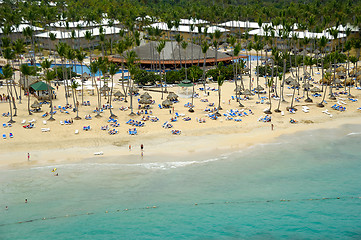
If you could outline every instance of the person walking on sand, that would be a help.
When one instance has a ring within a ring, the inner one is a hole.
[[[273,132],[274,128],[274,125],[272,123],[271,125],[271,129]]]
[[[142,145],[141,143],[141,151],[143,151],[144,147],[143,143]]]
[[[28,162],[30,159],[30,153],[28,153]]]

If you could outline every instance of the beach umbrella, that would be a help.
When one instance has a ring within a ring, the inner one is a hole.
[[[310,90],[312,93],[320,92],[323,90],[319,89],[321,88],[315,87]]]
[[[261,86],[259,85],[254,89],[257,91],[263,91],[265,89]]]
[[[89,79],[90,77],[90,75],[89,74],[85,72],[85,73],[82,74],[82,78],[85,79]]]
[[[152,97],[148,94],[150,93],[146,92],[144,93],[139,97],[142,99],[152,99]]]
[[[261,56],[260,61],[266,61],[267,60],[266,57],[262,57]]]
[[[302,55],[304,54],[307,55],[308,54],[307,50],[304,50],[298,54]]]
[[[252,95],[252,94],[249,89],[247,89],[240,95],[247,95],[245,96],[249,95],[247,96],[251,95]]]
[[[138,93],[139,92],[139,88],[135,86],[134,86],[130,88],[130,92],[133,93]]]
[[[343,78],[341,77],[346,77],[346,73],[345,72],[341,72],[341,71],[337,73],[337,76]]]
[[[304,73],[304,77],[306,78],[310,77],[310,73],[306,71]]]
[[[311,87],[313,87],[313,85],[308,83],[306,83],[301,86],[306,89],[307,89]]]
[[[356,82],[352,79],[350,77],[349,79],[345,79],[343,83],[344,85],[345,83],[348,87],[348,85],[352,85]]]
[[[32,103],[31,108],[33,108],[37,109],[41,108],[41,104],[39,104],[39,102],[35,100],[33,104]]]
[[[288,84],[295,87],[299,87],[301,85],[295,80],[292,81]]]
[[[290,82],[294,81],[294,80],[290,75],[285,81],[286,84],[290,84]]]
[[[343,82],[339,79],[335,79],[334,82],[335,84],[339,84]]]
[[[101,93],[102,92],[106,92],[111,90],[110,89],[108,86],[104,86],[100,88]]]
[[[341,66],[341,67],[336,68],[336,72],[345,72],[346,71],[345,67]]]
[[[146,104],[151,104],[152,102],[152,100],[150,99],[141,98],[138,103],[148,105]]]
[[[167,99],[163,101],[162,104],[163,106],[168,107],[174,104],[168,99]]]
[[[178,96],[178,95],[173,92],[170,92],[168,96],[167,95],[167,99],[172,100],[177,100]]]
[[[237,85],[237,87],[233,90],[236,92],[241,92],[243,90],[241,86]]]
[[[120,98],[120,97],[124,97],[124,94],[119,91],[118,91],[114,93],[114,96]]]

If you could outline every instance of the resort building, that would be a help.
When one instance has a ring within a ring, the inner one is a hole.
[[[139,59],[139,62],[142,68],[150,68],[151,66],[156,64],[159,65],[159,61],[161,61],[162,69],[164,65],[168,69],[172,69],[187,65],[187,66],[198,65],[203,66],[205,60],[206,66],[212,66],[220,62],[227,64],[231,63],[232,60],[246,57],[240,56],[234,58],[229,54],[211,49],[207,49],[206,55],[203,54],[200,46],[195,44],[189,43],[186,49],[184,49],[175,42],[166,41],[165,47],[159,55],[155,48],[158,43],[151,41],[146,44],[132,49],[135,51]],[[113,56],[115,57],[109,58],[114,62],[125,62],[125,59],[118,55]]]
[[[50,31],[42,33],[35,35],[35,37],[40,46],[47,49],[55,50],[57,45],[59,41],[65,42],[70,45],[71,45],[76,49],[83,48],[87,48],[91,45],[85,37],[86,33],[89,32],[95,37],[91,42],[92,45],[98,45],[100,41],[100,34],[104,34],[106,40],[112,39],[113,42],[119,39],[119,33],[121,30],[121,28],[113,27],[102,27],[102,32],[100,28],[94,28],[86,30],[82,30],[64,31]],[[50,40],[50,33],[55,34],[55,41]]]
[[[160,38],[174,41],[175,40],[175,36],[176,34],[180,34],[183,38],[186,41],[191,42],[193,36],[193,40],[201,36],[202,36],[209,41],[210,41],[210,39],[208,35],[210,33],[215,33],[216,30],[218,30],[222,33],[227,33],[230,31],[226,29],[221,27],[215,26],[202,26],[200,25],[196,26],[188,25],[179,25],[179,27],[173,27],[169,29],[167,24],[163,22],[159,22],[161,23],[155,23],[150,25],[149,27],[156,28],[160,29],[162,32],[162,36]],[[149,36],[145,35],[146,39],[148,37],[149,39]],[[207,33],[206,35],[204,34]]]

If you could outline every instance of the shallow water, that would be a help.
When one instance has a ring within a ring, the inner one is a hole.
[[[145,158],[143,163],[131,164],[117,164],[115,159],[98,163],[87,161],[83,163],[57,166],[60,177],[54,177],[51,171],[54,166],[40,167],[7,171],[0,171],[0,239],[198,239],[361,239],[361,184],[359,178],[361,166],[361,126],[347,125],[337,129],[313,131],[284,136],[269,144],[257,145],[251,148],[230,154],[201,159],[186,159],[175,162],[167,161],[163,163]],[[6,204],[9,210],[4,210]],[[26,205],[25,198],[29,201]]]

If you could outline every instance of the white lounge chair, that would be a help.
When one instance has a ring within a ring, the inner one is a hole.
[[[79,130],[76,129],[75,132],[75,134],[79,134]]]
[[[26,120],[24,120],[26,119],[22,120],[21,124],[24,125],[22,124],[26,124]]]
[[[50,132],[50,128],[41,128],[42,132]]]
[[[47,123],[47,121],[45,120],[43,120],[43,124],[46,125]]]
[[[283,110],[282,112],[281,110],[281,116],[284,116],[285,115]]]
[[[59,124],[64,125],[64,122],[62,121],[59,122],[61,123]]]
[[[35,123],[36,121],[37,120],[33,119],[27,122],[31,123]]]

